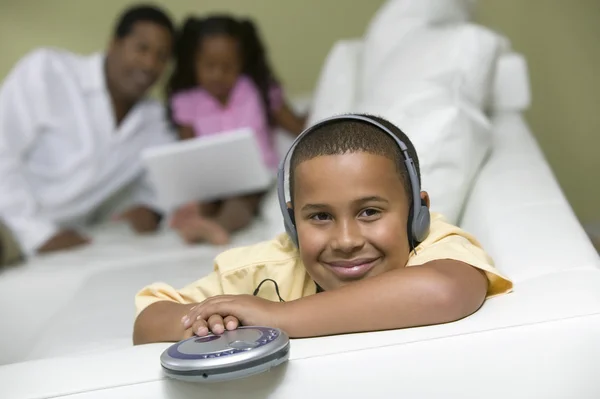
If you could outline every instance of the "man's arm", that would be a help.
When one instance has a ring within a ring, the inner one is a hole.
[[[87,241],[76,233],[60,232],[58,226],[47,220],[43,220],[39,215],[39,206],[31,191],[24,174],[23,158],[28,148],[36,138],[36,131],[41,114],[48,114],[42,110],[47,97],[45,90],[45,65],[49,62],[46,51],[37,51],[27,56],[13,69],[0,88],[0,194],[0,216],[15,236],[22,250],[29,256],[40,249],[48,251],[66,248],[83,244]]]
[[[124,188],[110,205],[114,208],[123,210],[112,216],[114,220],[127,222],[136,233],[140,234],[151,233],[157,230],[162,219],[164,212],[159,205],[157,195],[146,173],[142,172],[128,187]]]
[[[485,300],[488,282],[483,272],[467,264],[452,260],[436,260],[420,266],[408,267],[387,272],[380,275],[347,285],[342,288],[307,297],[284,304],[283,318],[280,326],[292,337],[306,337],[404,328],[444,323],[458,320],[475,312]]]

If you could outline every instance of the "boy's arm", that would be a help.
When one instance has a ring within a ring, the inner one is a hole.
[[[281,327],[293,337],[305,337],[403,328],[444,323],[458,320],[475,312],[482,304],[486,295],[488,280],[483,272],[465,263],[453,260],[436,260],[417,267],[408,267],[387,272],[380,275],[350,284],[338,289],[307,297],[284,304],[286,308],[282,313]]]
[[[135,300],[137,317],[134,324],[133,339],[134,345],[158,342],[176,342],[192,336],[191,329],[183,328],[182,319],[190,310],[194,306],[207,298],[222,295],[223,291],[218,272],[214,271],[208,275],[188,285],[179,291],[166,284],[157,283],[142,289],[136,296]]]
[[[163,300],[150,305],[143,310],[135,320],[133,336],[133,344],[136,345],[159,342],[176,342],[192,336],[192,329],[184,329],[181,320],[196,303],[188,304],[184,304]]]
[[[305,297],[289,302],[274,302],[251,295],[225,295],[209,298],[185,315],[191,320],[193,331],[207,327],[213,332],[216,326],[212,315],[235,317],[242,325],[265,325],[281,328],[294,338],[310,337],[339,334],[404,328],[451,322],[467,316],[476,311],[484,301],[488,290],[488,279],[483,271],[463,262],[445,259],[431,261],[419,266],[399,269],[349,284],[341,288]]]

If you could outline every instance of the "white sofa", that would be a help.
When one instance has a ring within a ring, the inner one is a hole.
[[[222,248],[186,247],[169,231],[150,237],[132,237],[123,225],[106,225],[95,230],[96,245],[82,250],[35,259],[26,265],[0,274],[0,313],[3,319],[0,340],[0,398],[201,398],[205,397],[234,398],[376,397],[445,398],[600,398],[600,385],[596,376],[600,361],[600,260],[561,191],[521,113],[529,106],[530,96],[525,59],[515,52],[505,52],[497,61],[489,113],[491,148],[468,191],[460,216],[460,226],[476,235],[501,270],[515,281],[514,293],[488,300],[476,314],[454,323],[411,329],[297,340],[292,341],[290,362],[265,374],[224,384],[203,385],[173,381],[163,376],[158,358],[168,343],[132,347],[133,295],[143,285],[160,279],[178,287],[210,271],[213,258]],[[240,245],[268,238],[283,230],[273,192],[264,205],[262,217],[248,230],[238,235],[232,245]],[[353,44],[358,63],[363,43],[356,39]]]

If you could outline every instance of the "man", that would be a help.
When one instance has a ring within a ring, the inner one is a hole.
[[[144,148],[168,142],[173,137],[164,118],[162,105],[143,97],[159,78],[170,60],[175,29],[168,16],[156,7],[138,6],[124,12],[117,23],[113,37],[105,53],[85,57],[55,49],[39,49],[25,56],[13,69],[0,88],[0,266],[34,254],[62,250],[83,245],[90,241],[80,231],[82,227],[109,217],[118,217],[129,222],[134,230],[140,233],[156,230],[160,218],[151,189],[145,181],[139,155]]]

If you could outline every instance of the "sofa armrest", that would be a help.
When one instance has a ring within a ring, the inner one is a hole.
[[[531,93],[527,62],[524,56],[515,52],[508,52],[501,55],[498,59],[495,70],[490,102],[490,109],[495,112],[510,111],[523,111],[529,108],[531,101]]]
[[[516,282],[523,281],[541,275],[573,269],[599,268],[600,262],[598,255],[577,219],[521,114],[510,112],[497,114],[492,117],[493,129],[493,152],[478,176],[464,209],[461,226],[475,235],[494,259],[498,267]]]
[[[125,348],[114,351],[40,360],[0,366],[0,391],[3,397],[14,399],[66,398],[70,399],[125,398],[163,399],[220,398],[241,398],[248,399],[269,397],[298,399],[313,395],[352,398],[387,397],[392,390],[397,397],[474,397],[485,389],[488,399],[512,397],[600,397],[596,371],[600,365],[600,346],[595,344],[600,333],[600,270],[582,270],[553,274],[522,283],[514,293],[488,300],[478,312],[457,322],[418,328],[292,340],[289,362],[266,373],[231,382],[204,384],[180,382],[164,377],[160,365],[159,356],[170,344],[155,344]],[[433,377],[438,383],[430,384]]]

